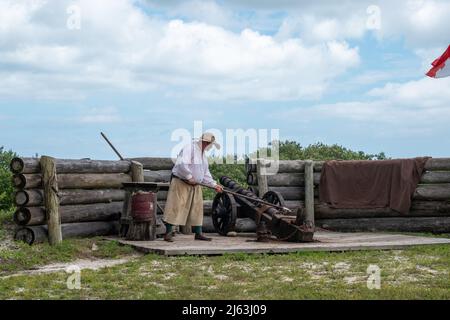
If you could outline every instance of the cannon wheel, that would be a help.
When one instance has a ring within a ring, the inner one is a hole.
[[[275,205],[282,206],[280,207],[285,207],[285,201],[283,197],[279,192],[275,191],[268,191],[263,195],[262,200],[266,201]]]
[[[212,208],[212,218],[215,229],[220,235],[227,235],[229,232],[234,230],[237,217],[237,207],[236,202],[233,195],[228,194],[224,193],[220,193],[215,196],[213,201]]]

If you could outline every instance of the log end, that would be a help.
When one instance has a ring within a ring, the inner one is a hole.
[[[12,159],[10,163],[10,170],[15,174],[21,173],[24,169],[25,163],[24,165],[24,161],[21,159],[22,158],[16,157]]]
[[[12,178],[12,183],[14,187],[18,189],[21,189],[25,188],[26,184],[26,179],[24,175],[22,174],[14,174]]]
[[[20,190],[16,192],[14,198],[15,205],[19,207],[24,206],[28,204],[30,199],[29,200],[29,195],[26,191],[22,190]]]
[[[31,213],[29,209],[27,208],[20,208],[16,210],[13,216],[14,222],[18,225],[19,225],[23,226],[28,224],[31,219]]]
[[[17,230],[14,236],[14,240],[17,241],[21,241],[31,245],[35,242],[35,237],[33,231],[29,228],[21,228]]]

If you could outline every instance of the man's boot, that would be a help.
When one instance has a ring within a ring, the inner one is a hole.
[[[169,224],[170,223],[165,223],[166,229],[166,234],[164,236],[164,241],[171,242],[173,242],[173,225]]]
[[[174,242],[173,237],[173,233],[171,232],[167,233],[164,236],[164,241],[170,242]]]
[[[207,237],[203,235],[202,230],[202,226],[195,226],[191,228],[195,234],[195,240],[211,241],[212,239]]]
[[[212,239],[203,235],[204,234],[195,234],[195,240],[211,241],[212,241]]]

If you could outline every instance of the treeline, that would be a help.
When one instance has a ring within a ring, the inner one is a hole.
[[[3,146],[0,146],[0,211],[7,211],[12,210],[14,204],[13,200],[14,190],[13,186],[11,182],[12,174],[9,167],[11,160],[17,155],[13,151],[9,150],[5,150]]]

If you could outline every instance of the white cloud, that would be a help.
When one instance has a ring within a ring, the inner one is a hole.
[[[450,78],[436,79],[424,78],[419,80],[402,83],[389,83],[382,87],[373,89],[368,92],[368,100],[352,101],[316,105],[309,107],[296,108],[285,112],[278,113],[278,116],[287,121],[301,117],[306,121],[313,121],[331,119],[338,121],[349,121],[348,123],[357,123],[363,125],[372,126],[376,131],[381,129],[388,132],[405,131],[409,132],[413,129],[417,132],[430,132],[439,128],[447,128],[450,115]]]
[[[120,122],[121,118],[117,108],[113,107],[103,107],[99,108],[92,108],[87,111],[84,115],[79,118],[79,121],[83,123],[103,124],[108,123],[115,123]]]
[[[0,46],[0,63],[7,67],[0,72],[0,95],[26,95],[40,98],[66,96],[81,97],[91,90],[102,88],[117,88],[123,90],[149,90],[157,88],[169,94],[178,94],[178,90],[205,99],[229,99],[286,100],[304,98],[318,98],[324,93],[329,82],[359,63],[358,49],[350,46],[344,41],[328,41],[322,44],[308,45],[298,38],[279,40],[247,28],[237,33],[223,28],[202,22],[167,21],[147,15],[133,4],[133,0],[97,1],[80,0],[78,4],[81,9],[81,31],[66,29],[66,8],[72,1],[41,4],[31,7],[37,1],[24,1],[19,12],[12,2],[2,3],[2,15],[14,14],[19,17],[13,22],[3,22],[0,36],[8,34]],[[205,12],[219,10],[210,3]]]

